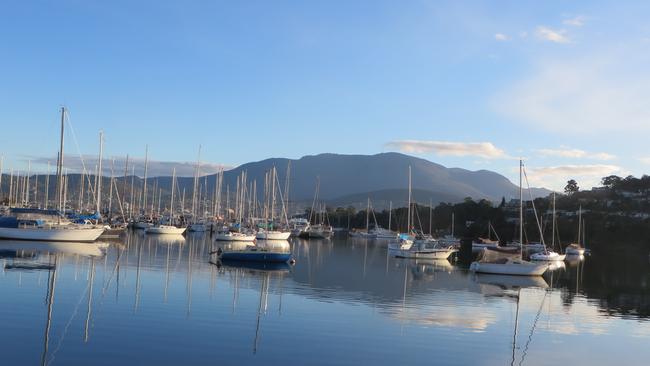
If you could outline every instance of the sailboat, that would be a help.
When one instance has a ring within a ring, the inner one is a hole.
[[[387,229],[380,227],[378,223],[373,209],[371,203],[369,196],[367,201],[366,220],[366,231],[354,231],[350,232],[350,236],[356,237],[360,237],[372,239],[396,239],[397,233],[391,231]],[[374,226],[370,229],[370,215],[372,214],[374,222]],[[389,217],[391,214],[389,212]],[[390,217],[389,220],[390,223]]]
[[[440,238],[436,239],[441,245],[448,246],[454,246],[459,247],[460,245],[460,239],[455,236],[455,215],[456,214],[452,213],[451,228],[451,233]]]
[[[91,242],[98,239],[105,229],[102,225],[78,224],[72,223],[63,216],[65,209],[65,187],[63,174],[64,150],[64,133],[66,110],[62,106],[61,111],[61,122],[59,155],[57,167],[57,182],[56,186],[58,201],[58,210],[23,208],[11,208],[8,216],[0,217],[0,239],[6,239],[41,241]]]
[[[480,252],[486,248],[498,248],[500,240],[499,237],[491,223],[492,222],[488,222],[488,238],[478,238],[478,241],[474,241],[472,244],[472,252],[475,254]],[[492,240],[491,237],[493,231],[497,240]]]
[[[311,223],[313,219],[316,224],[310,225],[301,232],[300,236],[304,238],[317,239],[329,239],[333,234],[333,230],[328,221],[326,208],[324,204],[321,210],[319,200],[320,180],[318,177],[315,192],[314,199],[310,213],[309,222]],[[317,206],[318,204],[318,212],[316,212]]]
[[[180,227],[174,226],[174,198],[176,177],[175,168],[173,169],[172,180],[171,195],[170,206],[170,210],[169,225],[166,225],[159,222],[150,227],[145,228],[145,233],[150,234],[161,234],[182,235],[186,231],[186,227]]]
[[[200,186],[199,182],[200,174],[200,166],[201,146],[199,146],[199,150],[195,172],[193,184],[192,207],[192,222],[188,225],[187,230],[191,232],[203,232],[207,231],[208,227],[207,223],[202,218],[198,218],[198,215],[200,204],[198,201],[198,196],[197,189],[200,193]]]
[[[256,239],[263,240],[287,240],[291,234],[291,230],[277,230],[273,227],[275,219],[276,186],[277,181],[277,191],[279,192],[280,200],[282,203],[282,211],[285,223],[285,228],[288,227],[288,220],[284,203],[284,201],[277,176],[277,171],[274,166],[267,174],[266,190],[271,186],[270,194],[266,194],[265,201],[267,204],[265,223],[265,228],[260,228],[256,234]],[[269,199],[271,201],[269,206],[268,203]],[[268,215],[270,212],[270,222]],[[270,205],[270,210],[268,209]]]
[[[566,255],[558,253],[553,250],[555,246],[556,210],[556,197],[554,191],[553,196],[553,203],[552,226],[552,243],[550,251],[546,246],[543,252],[535,253],[530,256],[530,259],[534,261],[562,261],[565,259]]]
[[[534,263],[523,260],[523,176],[523,161],[520,160],[520,183],[519,188],[520,192],[520,215],[519,219],[520,227],[519,234],[520,232],[520,250],[516,253],[505,253],[500,249],[493,249],[485,248],[481,254],[481,258],[477,261],[471,263],[470,267],[470,271],[481,273],[501,274],[510,275],[542,275],[548,268],[548,264],[538,263]]]
[[[148,160],[148,144],[145,147],[145,152],[144,171],[142,192],[141,193],[143,201],[143,207],[146,207],[147,187]],[[143,210],[141,215],[138,220],[133,223],[133,228],[138,229],[145,229],[149,227],[153,226],[153,221],[151,217],[147,217],[144,210]],[[133,180],[132,185],[131,194],[133,197]]]
[[[400,234],[397,242],[389,243],[388,249],[391,254],[398,258],[427,259],[448,259],[450,255],[457,251],[457,250],[451,247],[442,248],[437,246],[435,241],[424,239],[416,239],[411,234],[411,167],[409,166],[408,210],[407,229],[407,234]]]
[[[577,243],[572,243],[568,245],[565,249],[566,255],[573,256],[583,256],[586,250],[581,240],[584,241],[584,235],[582,235],[583,231],[582,216],[582,207],[580,206],[579,210],[578,231],[578,239]]]

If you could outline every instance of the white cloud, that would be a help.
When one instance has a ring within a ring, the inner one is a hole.
[[[650,165],[650,156],[648,157],[643,157],[637,159],[641,162],[641,163]]]
[[[472,142],[468,143],[460,142],[430,141],[422,140],[398,140],[387,143],[387,146],[396,148],[400,151],[410,153],[434,153],[443,156],[473,156],[487,159],[506,158],[508,157],[506,153],[489,142]]]
[[[543,167],[528,167],[528,176],[531,186],[542,186],[557,190],[562,190],[568,180],[575,179],[578,183],[581,189],[589,189],[595,186],[599,186],[601,178],[613,174],[620,174],[624,171],[621,167],[614,165],[604,165],[597,164],[593,165],[567,165]]]
[[[590,153],[586,151],[580,149],[566,148],[562,148],[558,149],[539,149],[535,151],[541,155],[547,157],[551,157],[570,158],[579,159],[584,158],[597,160],[608,161],[616,159],[616,156],[608,153],[603,152],[595,153]]]
[[[510,40],[510,37],[508,35],[501,33],[496,33],[494,36],[494,38],[498,41],[506,41]]]
[[[561,176],[565,177],[578,176],[594,176],[601,177],[612,174],[616,172],[621,171],[620,167],[613,165],[601,165],[597,164],[595,165],[569,165],[545,167],[530,168],[531,172],[540,176]]]
[[[584,25],[586,18],[586,17],[582,15],[578,15],[578,16],[569,19],[565,19],[563,22],[564,25],[567,25],[576,27],[580,27]]]
[[[195,172],[196,162],[184,162],[162,161],[153,160],[149,159],[147,167],[149,177],[162,176],[171,176],[173,168],[176,168],[176,175],[180,177],[186,177],[193,176]],[[72,155],[65,158],[64,167],[70,173],[79,173],[83,171],[84,164],[87,172],[94,172],[98,163],[98,156],[91,156],[87,155],[83,156],[83,165],[81,157]],[[33,171],[38,171],[45,172],[48,161],[50,161],[52,173],[56,170],[56,157],[25,157],[24,161],[31,160]],[[227,170],[233,167],[227,165],[215,163],[201,162],[201,175],[214,174],[222,169]],[[129,158],[128,174],[131,175],[135,165],[135,175],[142,177],[144,172],[144,158]],[[125,157],[115,158],[114,172],[116,176],[123,176],[125,164]],[[102,159],[102,170],[104,175],[110,175],[112,159]]]
[[[526,73],[530,76],[516,82],[496,95],[492,101],[495,109],[516,123],[522,123],[564,135],[569,134],[584,136],[607,133],[636,134],[650,131],[650,105],[645,97],[650,94],[650,73],[646,63],[650,61],[650,53],[636,45],[628,47],[611,47],[587,54],[580,58],[553,60],[541,59],[533,70]]]
[[[569,43],[570,41],[566,34],[566,30],[556,30],[543,26],[538,26],[536,30],[536,36],[540,39],[547,41],[558,43]]]

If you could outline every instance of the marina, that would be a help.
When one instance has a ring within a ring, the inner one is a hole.
[[[649,3],[637,0],[605,1],[480,2],[464,0],[248,1],[61,1],[4,1],[1,18],[0,177],[0,365],[80,366],[97,365],[398,366],[445,365],[516,366],[531,365],[647,366],[650,361],[650,155],[646,139],[650,132]]]
[[[387,240],[335,237],[330,240],[293,239],[286,244],[297,263],[256,263],[214,260],[215,240],[201,233],[170,237],[145,235],[140,231],[130,231],[126,237],[109,243],[63,245],[0,241],[0,292],[10,295],[0,297],[0,312],[3,359],[7,364],[82,365],[93,359],[102,364],[183,364],[191,357],[194,364],[211,363],[217,356],[221,363],[260,365],[283,362],[288,354],[321,365],[350,365],[368,362],[379,365],[408,364],[430,364],[432,352],[440,363],[464,365],[479,359],[486,365],[566,363],[611,364],[622,344],[642,361],[650,355],[646,345],[650,337],[649,306],[641,283],[650,275],[650,263],[636,256],[618,257],[616,261],[628,263],[625,267],[613,265],[611,259],[600,253],[569,263],[564,268],[533,277],[474,274],[455,261],[397,259],[387,254]]]

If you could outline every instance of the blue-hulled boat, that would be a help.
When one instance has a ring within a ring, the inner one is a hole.
[[[224,250],[220,248],[216,251],[218,256],[222,261],[236,261],[257,262],[280,263],[285,263],[291,260],[292,255],[290,252],[282,251],[276,251],[266,248],[262,248],[254,246],[248,246],[242,250]]]
[[[233,261],[224,260],[217,262],[210,262],[212,263],[225,268],[240,268],[250,270],[252,271],[277,273],[288,272],[291,270],[291,265],[286,262],[263,262]]]

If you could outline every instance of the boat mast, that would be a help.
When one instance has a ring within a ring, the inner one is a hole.
[[[291,161],[292,160],[289,160],[287,166],[286,177],[284,193],[286,202],[285,207],[286,211],[290,211],[289,204],[289,197],[290,181]],[[287,221],[288,223],[288,219],[287,217]]]
[[[455,232],[455,213],[452,212],[452,218],[451,229],[451,233],[452,237],[454,236]]]
[[[196,214],[198,210],[196,206],[197,196],[197,191],[199,183],[198,182],[200,165],[201,149],[201,145],[199,145],[198,155],[193,184],[192,203],[192,222],[196,222]]]
[[[581,243],[582,235],[582,208],[580,204],[579,209],[579,216],[578,235],[578,245],[581,246],[582,246],[582,241]]]
[[[98,167],[96,181],[97,179],[96,205],[96,211],[101,217],[101,194],[102,172],[103,146],[103,130],[100,130],[99,137],[99,158]]]
[[[556,215],[556,195],[554,191],[553,193],[553,207],[552,226],[552,249],[554,249],[555,243],[555,235]]]
[[[64,148],[64,134],[65,112],[65,107],[61,107],[61,117],[60,140],[60,144],[57,162],[57,182],[56,186],[57,192],[58,209],[61,213],[63,209],[63,170],[64,154],[63,156]]]
[[[389,201],[389,222],[388,229],[390,232],[391,228],[392,211],[392,201]]]
[[[144,174],[143,180],[142,197],[142,204],[141,209],[143,214],[145,214],[146,209],[147,193],[147,183],[148,161],[148,145],[146,145],[145,148],[145,153]]]
[[[520,254],[523,261],[523,190],[522,186],[523,182],[522,176],[523,162],[524,161],[520,160],[519,173],[519,184],[520,206],[520,215],[519,219],[520,227],[519,239],[520,243]]]
[[[366,232],[369,232],[369,224],[370,206],[370,200],[369,196],[367,200],[366,223]]]
[[[430,199],[429,216],[429,235],[432,235],[432,220],[433,214],[432,203],[432,199]]]
[[[44,209],[48,209],[49,192],[49,188],[50,168],[50,163],[48,160],[47,166],[47,170],[45,188],[45,200]]]
[[[409,235],[411,231],[411,180],[411,166],[409,165],[408,173],[409,177],[408,196],[408,209],[407,228],[407,235]]]
[[[170,225],[174,226],[173,216],[174,218],[174,212],[173,205],[174,201],[175,185],[176,178],[175,177],[175,167],[173,168],[172,179],[171,197],[170,202]]]
[[[0,156],[0,200],[2,197],[2,191],[3,193],[2,186],[2,180],[3,170],[4,156]]]

